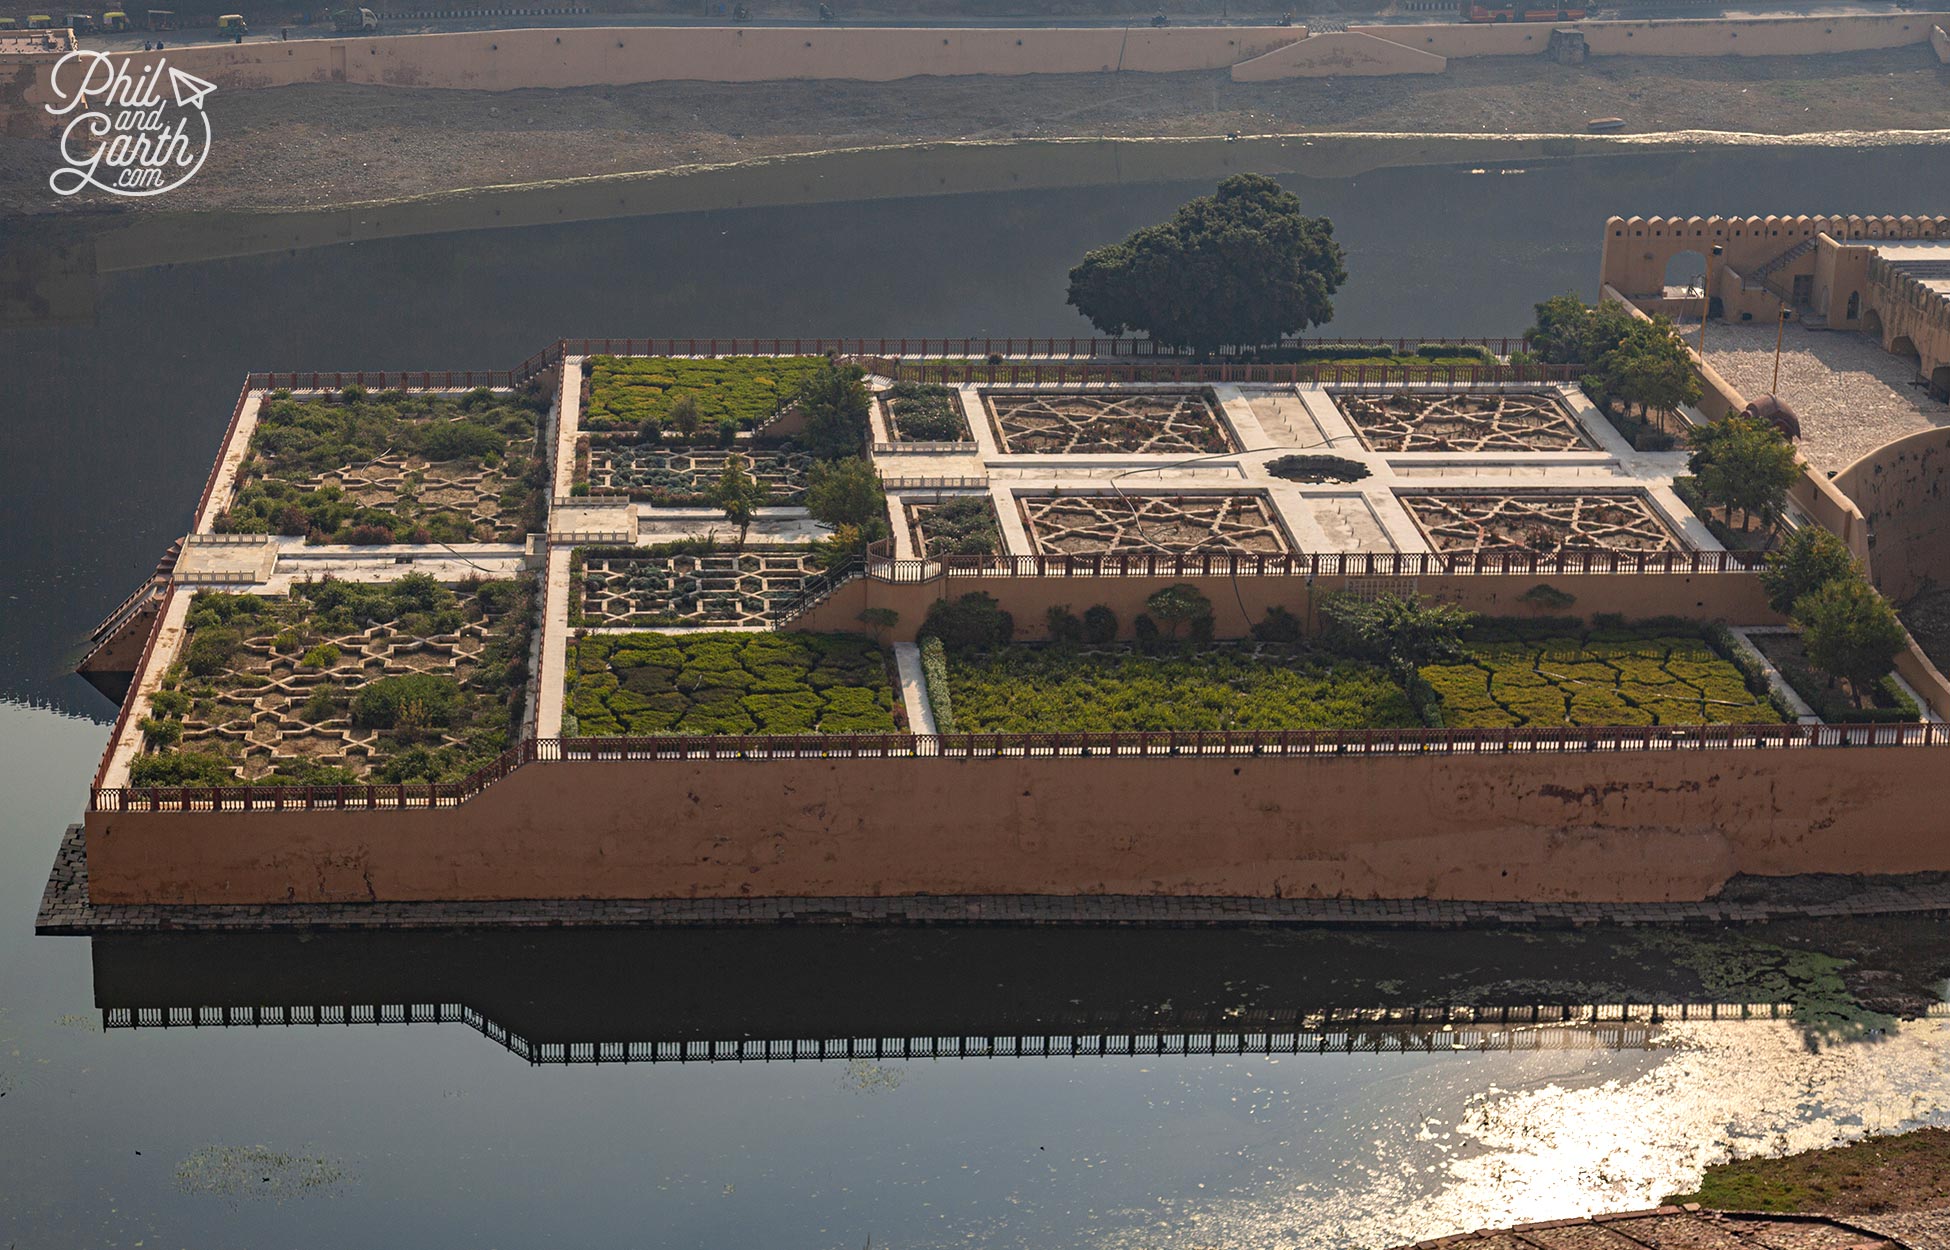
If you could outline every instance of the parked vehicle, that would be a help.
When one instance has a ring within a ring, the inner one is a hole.
[[[148,29],[156,31],[175,30],[179,28],[175,11],[161,10],[148,10],[147,15]]]
[[[1163,14],[1157,14],[1150,21],[1150,25],[1155,28],[1161,28],[1170,25],[1170,20],[1168,16]]]
[[[87,14],[70,13],[63,15],[62,23],[63,26],[77,35],[91,34],[96,33],[99,29],[92,16]]]
[[[34,30],[40,30],[51,29],[53,24],[51,15],[34,14],[27,17],[27,29]]]
[[[334,30],[343,33],[376,31],[379,26],[378,19],[372,10],[362,7],[334,11],[331,16]]]
[[[131,29],[130,19],[125,11],[107,11],[102,18],[102,25],[105,30],[111,32],[123,32]]]
[[[10,16],[0,16],[0,31],[9,31],[19,29],[19,23],[17,18]]]
[[[220,35],[229,36],[239,36],[248,33],[248,23],[241,14],[225,14],[219,16],[217,20],[217,29]]]

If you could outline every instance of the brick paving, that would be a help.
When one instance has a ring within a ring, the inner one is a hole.
[[[1688,1205],[1527,1224],[1501,1230],[1481,1230],[1415,1243],[1413,1250],[1938,1250],[1941,1241],[1911,1240],[1886,1217],[1878,1228],[1854,1216],[1847,1221],[1822,1215],[1769,1214],[1711,1211]]]
[[[1931,400],[1923,389],[1909,385],[1916,378],[1914,361],[1885,352],[1875,340],[1856,332],[1811,330],[1791,322],[1783,337],[1780,395],[1801,419],[1803,454],[1820,470],[1838,471],[1891,440],[1931,426],[1950,425],[1950,405]],[[1708,361],[1751,401],[1768,392],[1772,382],[1776,327],[1757,322],[1712,325],[1708,330]]]
[[[604,900],[567,899],[252,905],[96,905],[89,901],[82,825],[72,825],[60,845],[35,924],[38,934],[78,934],[167,930],[382,929],[625,927],[820,924],[933,925],[969,924],[1230,926],[1291,925],[1483,927],[1756,922],[1797,918],[1935,914],[1950,919],[1950,879],[1821,878],[1817,890],[1691,903],[1555,903],[1405,899],[1273,899],[1197,896],[1077,895],[977,895]]]

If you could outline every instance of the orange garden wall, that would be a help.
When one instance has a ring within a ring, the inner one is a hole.
[[[91,898],[98,903],[256,903],[457,899],[1080,893],[1632,901],[1701,900],[1734,873],[1892,873],[1950,869],[1942,825],[1950,784],[1939,747],[1317,758],[1065,758],[578,762],[527,765],[457,808],[363,812],[89,813],[86,829]]]
[[[1900,603],[1930,584],[1950,585],[1950,527],[1944,524],[1946,509],[1950,509],[1950,429],[1927,429],[1896,440],[1861,458],[1837,475],[1832,483],[1860,507],[1872,539],[1872,568],[1879,590]]]
[[[888,635],[897,640],[913,640],[932,601],[980,592],[994,596],[1014,617],[1019,640],[1046,638],[1046,612],[1050,606],[1065,606],[1079,614],[1098,603],[1113,609],[1126,636],[1149,596],[1167,585],[1193,583],[1212,601],[1217,637],[1241,638],[1277,604],[1313,626],[1318,599],[1366,579],[1321,575],[1310,588],[1305,577],[955,577],[923,583],[893,583],[861,578],[847,584],[792,625],[810,631],[859,631],[858,614],[868,607],[895,609],[900,618]],[[1780,619],[1768,606],[1757,575],[1748,573],[1635,574],[1486,574],[1378,580],[1388,588],[1412,589],[1420,597],[1452,603],[1485,615],[1591,615],[1617,612],[1634,619],[1670,614],[1740,624],[1773,623]],[[1575,605],[1554,612],[1542,613],[1521,602],[1519,597],[1541,583],[1576,596]]]

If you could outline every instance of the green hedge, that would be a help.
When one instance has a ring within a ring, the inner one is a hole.
[[[696,401],[702,423],[750,428],[772,417],[825,362],[823,357],[648,358],[597,356],[589,361],[591,392],[580,423],[584,431],[635,429],[648,417],[663,418],[679,395],[689,395]]]
[[[922,638],[919,643],[920,661],[937,732],[947,734],[960,732],[955,716],[949,678],[946,651],[939,637],[929,635]]]
[[[1444,724],[1453,727],[1689,725],[1725,723],[1775,723],[1785,719],[1780,709],[1751,687],[1748,676],[1693,623],[1673,621],[1601,629],[1565,628],[1570,622],[1545,620],[1536,622],[1493,621],[1473,629],[1466,645],[1467,660],[1424,668],[1421,675],[1440,696]]]
[[[954,390],[947,386],[897,382],[884,393],[892,418],[894,438],[903,441],[965,441],[972,437]]]
[[[868,639],[850,635],[709,632],[676,634],[646,633],[588,635],[571,643],[568,704],[579,734],[589,736],[801,734],[897,731],[897,700],[886,653]]]
[[[964,732],[1072,732],[1313,729],[1417,726],[1420,722],[1403,691],[1382,669],[1303,647],[1266,644],[1219,644],[1203,650],[1148,654],[1129,646],[1089,648],[1058,644],[955,652],[947,658],[947,683],[957,730]]]

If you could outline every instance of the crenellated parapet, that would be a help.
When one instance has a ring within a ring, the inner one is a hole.
[[[1704,259],[1715,245],[1723,249],[1713,268],[1728,270],[1746,280],[1772,276],[1780,287],[1796,274],[1812,274],[1815,268],[1814,243],[1823,234],[1844,247],[1890,241],[1950,240],[1950,217],[1898,215],[1767,215],[1741,216],[1612,216],[1606,221],[1601,280],[1631,296],[1654,296],[1662,291],[1670,262],[1689,252]]]

